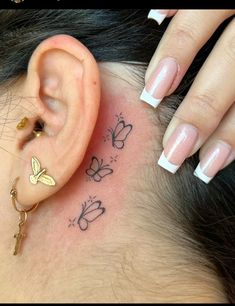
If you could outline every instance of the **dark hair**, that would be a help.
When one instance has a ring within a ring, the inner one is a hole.
[[[29,59],[32,53],[39,43],[45,39],[56,34],[68,34],[78,39],[90,49],[97,61],[102,62],[106,61],[113,62],[133,62],[133,65],[147,65],[168,23],[158,27],[155,22],[146,18],[148,10],[139,9],[121,10],[22,10],[0,10],[0,80],[2,84],[26,72]],[[235,187],[235,162],[224,169],[207,185],[191,175],[199,160],[197,153],[186,161],[175,176],[165,174],[168,184],[172,185],[168,196],[162,200],[168,204],[165,209],[176,212],[177,221],[193,242],[191,246],[201,252],[211,263],[223,284],[229,302],[235,302]],[[207,44],[202,48],[175,94],[175,99],[167,98],[159,112],[159,119],[161,123],[163,133],[173,114],[189,87],[195,75],[213,46],[218,36],[225,27],[226,21],[216,32]]]

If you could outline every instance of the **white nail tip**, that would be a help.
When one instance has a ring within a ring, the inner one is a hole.
[[[209,177],[204,174],[200,166],[200,162],[194,172],[194,175],[200,179],[207,184],[211,181],[213,177]]]
[[[152,10],[154,9],[150,10],[149,14],[148,15],[148,19],[153,19],[158,22],[159,26],[162,23],[165,18],[166,18],[167,14],[163,14],[158,12],[158,10]]]
[[[146,90],[145,87],[141,94],[140,99],[149,104],[155,108],[159,105],[162,100],[162,98],[160,99],[156,99],[151,96]]]
[[[175,172],[176,174],[176,172],[180,166],[178,165],[173,164],[168,161],[164,154],[164,153],[163,151],[158,161],[158,165],[159,165],[170,172],[174,174]]]

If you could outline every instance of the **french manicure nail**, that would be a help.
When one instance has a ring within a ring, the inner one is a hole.
[[[197,167],[194,172],[195,177],[196,176],[204,182],[208,184],[213,178],[217,173],[220,169],[221,170],[231,153],[232,149],[230,145],[223,142],[218,142],[209,148],[205,155],[199,163]]]
[[[167,15],[168,10],[163,10],[151,9],[148,15],[148,19],[153,19],[160,25],[166,17]]]
[[[179,66],[174,58],[169,57],[160,61],[156,69],[152,74],[149,79],[140,97],[140,99],[147,103],[156,108],[170,89],[173,82],[178,72],[179,68]]]
[[[157,164],[172,173],[175,173],[187,157],[188,157],[197,141],[198,137],[198,129],[191,125],[186,123],[178,126],[168,140],[165,148],[160,157]]]

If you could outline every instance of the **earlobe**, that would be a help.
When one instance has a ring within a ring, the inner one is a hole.
[[[12,174],[12,181],[15,177],[19,177],[18,186],[18,201],[26,206],[31,205],[36,202],[43,201],[63,187],[78,168],[82,161],[91,138],[98,114],[100,98],[100,84],[98,68],[97,64],[94,58],[87,48],[74,38],[66,35],[59,35],[50,38],[41,43],[33,54],[29,63],[27,75],[24,81],[24,91],[23,95],[34,97],[32,101],[36,110],[35,117],[28,120],[31,122],[40,120],[43,124],[43,134],[39,134],[40,137],[27,138],[26,136],[29,132],[33,134],[32,125],[26,135],[21,131],[16,132],[25,136],[24,145],[19,153],[22,161],[17,161]],[[39,178],[44,176],[48,179],[51,177],[56,184],[46,184]],[[39,173],[31,166],[36,163]],[[41,175],[39,172],[46,169]],[[32,184],[33,175],[35,179]],[[34,136],[38,135],[34,131]],[[24,189],[24,193],[19,191]]]

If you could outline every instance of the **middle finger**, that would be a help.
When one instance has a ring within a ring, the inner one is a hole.
[[[168,170],[173,169],[175,172],[187,157],[195,153],[213,132],[219,124],[224,115],[233,103],[235,99],[235,88],[234,84],[235,76],[235,18],[229,25],[217,43],[198,74],[193,84],[185,98],[176,112],[167,129],[163,139],[164,151],[159,164],[165,168],[168,166]]]
[[[175,90],[198,52],[222,22],[232,14],[232,10],[179,10],[171,21],[158,46],[156,51],[151,60],[147,70],[145,78],[146,84],[145,90],[148,94],[143,100],[151,104],[152,98],[156,99],[155,108],[164,96],[168,95]],[[170,63],[164,61],[164,59],[171,59]],[[164,79],[160,78],[162,74],[164,74]],[[162,73],[160,72],[166,70],[166,72]],[[149,97],[149,101],[145,100]],[[178,69],[173,67],[178,66]]]

